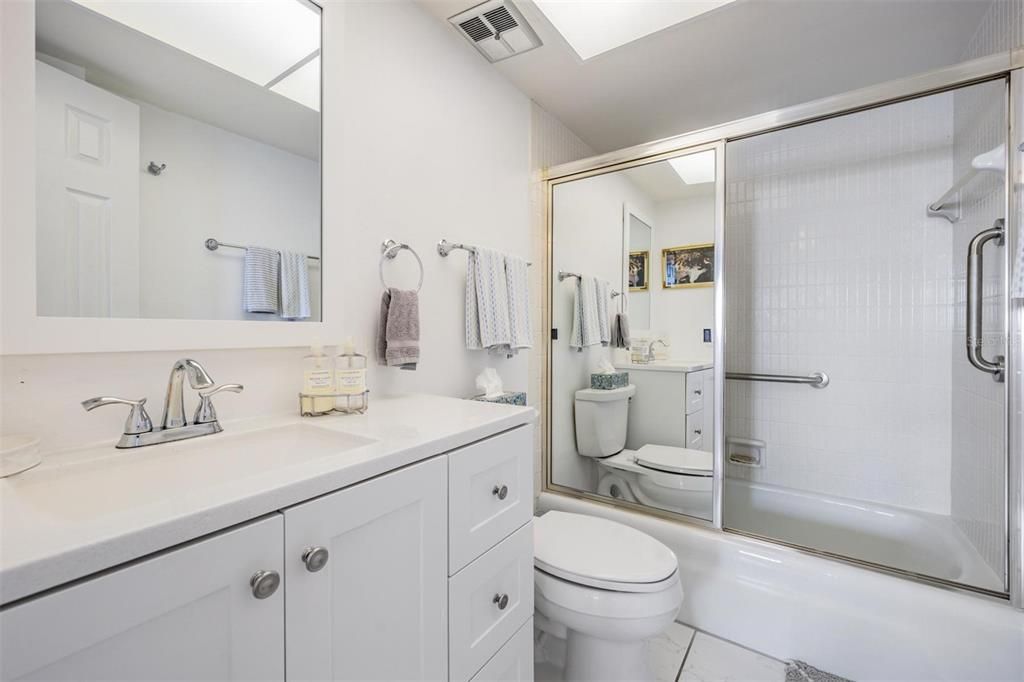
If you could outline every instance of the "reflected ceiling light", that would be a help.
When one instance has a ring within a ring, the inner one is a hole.
[[[715,150],[706,151],[670,159],[669,163],[682,180],[688,185],[707,183],[715,181]]]
[[[666,28],[688,20],[729,3],[734,0],[533,0],[535,4],[570,45],[580,58],[585,60]]]
[[[302,0],[212,0],[183,2],[179,0],[72,0],[80,5],[180,50],[263,87],[271,87],[274,91],[312,108],[308,102],[319,101],[319,81],[315,82],[314,92],[308,92],[308,72],[286,87],[284,82],[303,70],[320,51],[320,14],[314,6]],[[300,95],[299,87],[307,88]]]

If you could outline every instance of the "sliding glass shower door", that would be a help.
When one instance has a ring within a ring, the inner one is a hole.
[[[1006,215],[1007,84],[1001,79],[732,141],[726,145],[725,293],[726,367],[723,520],[725,528],[852,560],[997,593],[1006,591],[1006,396],[999,365],[1005,353],[1007,258],[1000,231]]]

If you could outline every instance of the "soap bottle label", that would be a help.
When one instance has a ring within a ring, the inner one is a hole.
[[[358,394],[365,392],[365,381],[366,369],[338,369],[336,372],[337,393],[346,394]]]
[[[304,392],[309,393],[319,393],[328,394],[332,393],[332,371],[328,368],[322,369],[312,369],[304,371]]]

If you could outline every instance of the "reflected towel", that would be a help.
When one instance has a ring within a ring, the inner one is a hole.
[[[509,324],[509,295],[504,256],[496,251],[479,247],[470,253],[467,262],[466,296],[465,301],[466,323],[466,347],[471,350],[484,349],[507,349],[511,342],[511,332]]]
[[[573,304],[573,325],[569,343],[570,347],[582,352],[583,348],[601,344],[602,340],[599,325],[599,315],[597,293],[597,279],[590,276],[579,276],[577,280]]]
[[[1018,247],[1012,274],[1010,293],[1010,297],[1014,299],[1024,299],[1024,238],[1018,239]]]
[[[523,259],[513,256],[505,256],[504,261],[507,289],[510,338],[507,350],[509,357],[517,354],[519,350],[528,349],[532,347],[529,308],[528,263]]]
[[[376,350],[379,364],[406,370],[416,370],[419,359],[419,341],[420,335],[418,305],[418,293],[414,291],[389,288],[382,293],[378,328]]]
[[[243,305],[245,312],[278,314],[279,273],[280,255],[277,251],[255,246],[247,246],[243,266]]]
[[[628,314],[624,313],[617,313],[613,322],[612,335],[612,345],[616,348],[626,349],[630,348],[631,342]]]
[[[609,346],[611,341],[611,333],[609,313],[609,303],[611,287],[610,283],[605,280],[596,280],[596,287],[597,311],[598,319],[597,323],[601,346]]]
[[[310,317],[310,296],[308,260],[305,254],[285,251],[280,253],[280,276],[281,316],[286,319],[294,320],[299,319],[306,319]]]

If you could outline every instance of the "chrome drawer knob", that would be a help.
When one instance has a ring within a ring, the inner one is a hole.
[[[702,390],[696,389],[694,390],[694,394],[698,396],[702,395]]]
[[[497,607],[500,610],[504,610],[507,608],[509,601],[509,594],[495,594],[492,601]]]
[[[253,596],[258,599],[266,599],[276,592],[280,584],[280,575],[277,571],[269,570],[260,570],[252,575],[250,581]]]
[[[306,548],[302,556],[302,560],[309,572],[317,572],[324,568],[328,561],[329,557],[329,552],[325,547],[319,546]]]
[[[497,486],[496,484],[492,490],[492,494],[500,500],[506,499],[508,492],[508,487],[505,485]]]
[[[703,434],[702,433],[702,430],[700,429],[694,429],[694,434],[699,435]]]

